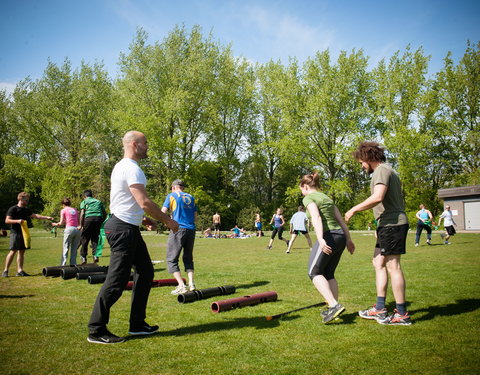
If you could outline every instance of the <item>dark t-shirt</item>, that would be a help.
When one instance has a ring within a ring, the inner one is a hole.
[[[18,219],[26,220],[34,213],[27,207],[20,207],[17,205],[10,207],[7,212],[6,216],[8,216],[13,220],[20,220]],[[21,233],[22,232],[20,224],[16,223],[17,224],[11,224],[11,230],[17,233]]]

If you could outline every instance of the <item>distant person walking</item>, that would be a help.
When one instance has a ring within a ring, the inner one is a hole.
[[[449,241],[450,237],[456,235],[456,231],[453,225],[457,225],[453,219],[453,215],[448,204],[447,206],[446,204],[444,212],[440,215],[439,220],[439,227],[441,224],[441,220],[444,219],[444,224],[445,234],[440,235],[444,238],[444,244],[451,244]]]
[[[92,253],[94,262],[98,262],[98,258],[96,255],[96,249],[98,245],[99,237],[102,224],[106,217],[106,213],[104,205],[100,200],[93,198],[93,194],[91,190],[85,190],[83,193],[84,200],[80,203],[80,226],[82,230],[81,235],[81,249],[80,253],[82,262],[84,265],[87,261],[88,251],[88,245],[91,240]]]
[[[79,214],[77,210],[71,206],[71,201],[69,198],[65,198],[61,201],[63,208],[60,213],[60,221],[57,223],[52,223],[52,226],[57,227],[65,226],[63,242],[63,247],[61,261],[60,265],[65,266],[67,263],[68,255],[70,252],[70,265],[74,265],[77,264],[77,250],[80,242],[81,234],[80,230],[78,229],[79,225]]]
[[[267,247],[267,249],[271,249],[274,240],[276,235],[278,234],[279,241],[280,240],[282,240],[286,242],[288,249],[288,245],[289,241],[283,238],[283,234],[285,222],[283,215],[283,210],[280,208],[278,208],[272,218],[269,224],[273,226],[273,230],[272,233],[271,238]]]
[[[427,233],[427,238],[426,243],[431,246],[431,237],[432,229],[431,227],[433,216],[429,210],[425,208],[424,204],[420,204],[419,209],[416,214],[416,218],[418,219],[417,224],[416,230],[415,247],[419,246],[420,237],[423,229],[425,229]]]
[[[299,206],[297,212],[292,217],[290,221],[290,232],[291,236],[288,247],[285,253],[290,253],[293,244],[296,238],[300,233],[304,235],[308,242],[310,250],[312,249],[312,241],[308,232],[309,221],[305,212],[305,206]]]
[[[25,250],[30,248],[30,236],[27,224],[27,218],[33,218],[54,221],[53,217],[45,216],[33,213],[27,206],[31,197],[27,192],[22,192],[17,195],[18,204],[9,208],[6,214],[5,224],[11,225],[10,236],[10,250],[6,257],[5,268],[2,274],[2,277],[8,277],[9,268],[16,253],[17,255],[17,272],[16,276],[31,276],[23,270],[24,262]]]

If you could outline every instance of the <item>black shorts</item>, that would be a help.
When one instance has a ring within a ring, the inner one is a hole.
[[[406,253],[406,239],[408,232],[409,227],[408,223],[403,225],[387,226],[377,228],[377,241],[375,247],[380,249],[382,255],[398,255]]]
[[[449,236],[452,236],[456,234],[456,231],[453,225],[451,226],[446,226],[445,229]]]
[[[9,249],[12,250],[26,250],[25,242],[23,236],[22,232],[17,232],[11,229],[10,234],[10,245]]]
[[[214,230],[220,230],[220,223],[214,223],[213,226]]]
[[[304,235],[308,233],[308,231],[304,230],[293,230],[293,232],[295,235],[299,235],[300,233]]]

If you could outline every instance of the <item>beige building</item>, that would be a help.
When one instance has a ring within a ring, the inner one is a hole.
[[[438,197],[444,200],[444,205],[449,204],[453,214],[453,218],[457,225],[456,230],[480,230],[480,185],[474,185],[472,186],[458,187],[438,190]]]

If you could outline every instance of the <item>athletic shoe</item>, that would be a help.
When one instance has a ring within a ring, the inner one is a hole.
[[[187,289],[185,285],[178,285],[171,293],[172,295],[176,295],[183,294],[187,292]]]
[[[420,245],[417,243],[415,243],[415,247],[418,247]]]
[[[99,344],[116,344],[121,343],[125,341],[125,338],[121,337],[119,337],[113,334],[106,329],[101,333],[90,333],[86,340],[89,342]]]
[[[450,242],[446,241],[443,243],[447,245],[452,244]]]
[[[138,327],[131,327],[129,330],[129,334],[132,335],[148,335],[153,334],[158,331],[159,327],[158,325],[151,326],[148,324],[144,322],[144,324]]]
[[[374,319],[378,321],[379,323],[384,320],[388,318],[387,309],[385,308],[378,310],[376,309],[376,305],[373,305],[373,307],[365,310],[359,311],[359,316],[365,319]]]
[[[189,287],[189,291],[195,291],[196,289],[196,288],[195,284],[190,284]]]
[[[23,270],[19,272],[15,275],[18,276],[24,277],[27,276],[31,276],[25,272]]]
[[[339,315],[345,311],[345,310],[344,306],[339,303],[337,303],[337,305],[328,309],[323,319],[323,323],[327,323],[333,320],[339,316]]]
[[[3,271],[2,276],[3,277],[8,277],[8,269],[7,271]]]
[[[431,245],[431,242],[430,241],[432,240],[428,239],[427,238],[426,243],[429,245]]]
[[[289,254],[290,252],[291,251],[287,249],[285,253]]]
[[[389,325],[411,325],[412,323],[411,319],[407,311],[404,316],[400,314],[396,308],[393,313],[386,319],[382,321],[379,321],[380,324]]]
[[[85,265],[87,263],[86,258],[82,257],[81,258],[81,265]]]
[[[271,246],[267,246],[266,249],[269,250],[273,247]]]
[[[98,263],[99,261],[99,257],[94,256],[94,263]]]
[[[329,309],[325,309],[327,310],[322,310],[321,309],[320,314],[322,318],[322,319],[326,317],[328,313]]]

